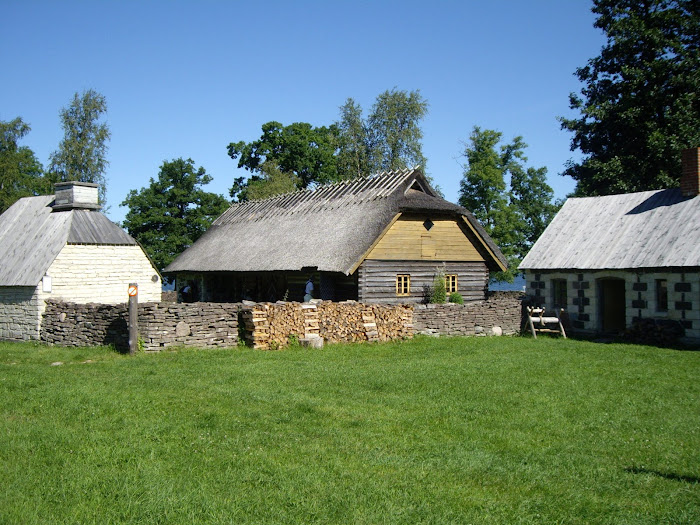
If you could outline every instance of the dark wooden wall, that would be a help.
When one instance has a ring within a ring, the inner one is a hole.
[[[437,261],[393,261],[369,260],[364,261],[358,270],[358,299],[362,302],[396,303],[417,302],[422,302],[424,295],[423,290],[424,286],[432,287],[434,278],[438,267],[444,268],[446,274],[458,274],[458,291],[463,297],[465,302],[485,299],[485,293],[488,285],[489,273],[485,262],[447,262],[443,264]],[[411,292],[409,297],[396,295],[396,274],[410,274]]]

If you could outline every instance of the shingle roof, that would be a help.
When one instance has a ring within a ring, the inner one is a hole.
[[[311,190],[298,191],[263,200],[234,204],[216,220],[202,237],[180,255],[166,268],[164,272],[255,271],[298,270],[315,266],[320,271],[351,273],[373,242],[396,215],[403,212],[420,211],[464,216],[482,236],[482,240],[503,264],[504,257],[469,212],[438,197],[426,181],[420,169],[414,168],[336,183]]]
[[[87,210],[76,210],[52,212],[53,195],[21,198],[0,216],[0,286],[36,286],[63,247],[68,244],[135,245],[136,241],[119,227],[100,212]]]
[[[679,189],[668,189],[627,194],[568,199],[556,216],[519,266],[520,270],[589,269],[620,269],[682,267],[700,267],[700,195],[693,198],[683,197]]]

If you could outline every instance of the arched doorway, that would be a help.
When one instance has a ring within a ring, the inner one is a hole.
[[[619,333],[624,331],[626,327],[625,281],[623,279],[607,278],[598,280],[599,318],[599,326],[602,332],[607,333]]]

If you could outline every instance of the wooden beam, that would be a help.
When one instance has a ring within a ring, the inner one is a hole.
[[[468,227],[486,250],[492,258],[497,264],[501,271],[506,271],[507,269],[499,259],[492,251],[487,244],[468,220],[463,214],[461,217],[463,221]]]

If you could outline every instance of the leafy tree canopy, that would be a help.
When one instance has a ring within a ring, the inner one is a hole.
[[[5,211],[20,198],[39,194],[44,192],[44,182],[42,178],[42,166],[31,149],[25,146],[20,146],[18,142],[30,132],[30,126],[19,117],[9,121],[0,121],[0,213]]]
[[[403,169],[421,165],[425,171],[427,161],[422,152],[422,141],[423,135],[420,123],[427,114],[428,104],[418,90],[408,92],[394,88],[378,95],[367,118],[363,118],[361,106],[350,97],[340,109],[340,119],[336,124],[339,134],[338,168],[343,178],[352,178],[388,170]]]
[[[683,148],[700,146],[700,6],[698,0],[594,0],[593,12],[598,15],[594,25],[605,32],[607,41],[600,54],[575,72],[584,85],[580,95],[570,94],[570,107],[581,114],[578,118],[560,118],[562,128],[572,132],[571,149],[580,151],[585,155],[581,163],[569,162],[564,173],[577,180],[576,195],[599,195],[648,190],[677,186],[680,175],[680,152]]]
[[[246,200],[257,200],[295,191],[300,185],[300,180],[294,173],[281,171],[272,161],[267,161],[260,166],[261,177],[253,176],[245,189],[245,194]]]
[[[205,191],[201,188],[212,180],[203,167],[196,168],[192,159],[179,159],[163,162],[156,181],[151,177],[149,186],[138,191],[132,189],[121,205],[129,207],[123,225],[134,238],[139,241],[161,272],[178,255],[198,239],[218,216],[226,210],[229,204],[223,196]]]
[[[422,153],[422,141],[423,135],[419,122],[426,116],[428,109],[428,103],[422,96],[419,90],[409,92],[393,89],[382,93],[377,97],[367,121],[369,133],[369,149],[374,160],[372,168],[376,170],[394,170],[412,167],[420,164],[425,168],[426,160]]]
[[[107,143],[110,138],[110,131],[107,123],[99,121],[107,112],[106,97],[91,89],[80,94],[76,93],[70,105],[61,110],[60,117],[64,133],[64,137],[57,150],[51,154],[48,170],[48,177],[52,183],[63,181],[79,181],[99,184],[100,201],[104,204],[106,200],[106,180],[105,173],[108,163],[106,157],[108,149]]]
[[[460,184],[459,204],[472,212],[503,252],[509,262],[509,269],[494,276],[498,280],[512,281],[517,272],[517,266],[532,245],[544,230],[556,212],[558,206],[553,203],[553,190],[546,182],[546,168],[525,167],[526,158],[523,151],[527,146],[521,137],[516,137],[511,143],[501,144],[503,133],[474,126],[463,154],[466,160],[463,177]]]
[[[242,141],[228,144],[228,153],[231,158],[238,161],[238,167],[246,169],[260,176],[263,164],[270,163],[283,172],[293,174],[298,181],[298,188],[305,188],[314,183],[320,184],[337,180],[336,157],[337,131],[334,126],[326,127],[314,127],[308,123],[300,122],[285,126],[278,122],[271,121],[263,125],[261,138],[249,143]],[[241,193],[244,184],[242,179],[231,190],[231,196],[240,199],[245,197],[245,193]]]
[[[367,118],[363,117],[361,107],[351,98],[340,109],[340,120],[328,126],[314,127],[307,123],[296,123],[286,126],[278,122],[268,122],[262,126],[262,134],[259,139],[248,143],[241,141],[229,144],[228,153],[234,160],[238,159],[238,168],[244,168],[253,173],[250,178],[240,177],[234,180],[230,195],[239,200],[251,199],[247,186],[264,181],[264,186],[269,186],[270,176],[262,173],[262,166],[267,164],[285,174],[288,183],[290,178],[295,181],[297,188],[368,175],[382,171],[412,167],[419,164],[425,169],[426,160],[422,153],[422,133],[420,122],[427,113],[428,104],[418,91],[407,92],[395,89],[379,94]],[[275,180],[280,181],[280,174],[276,174]]]

